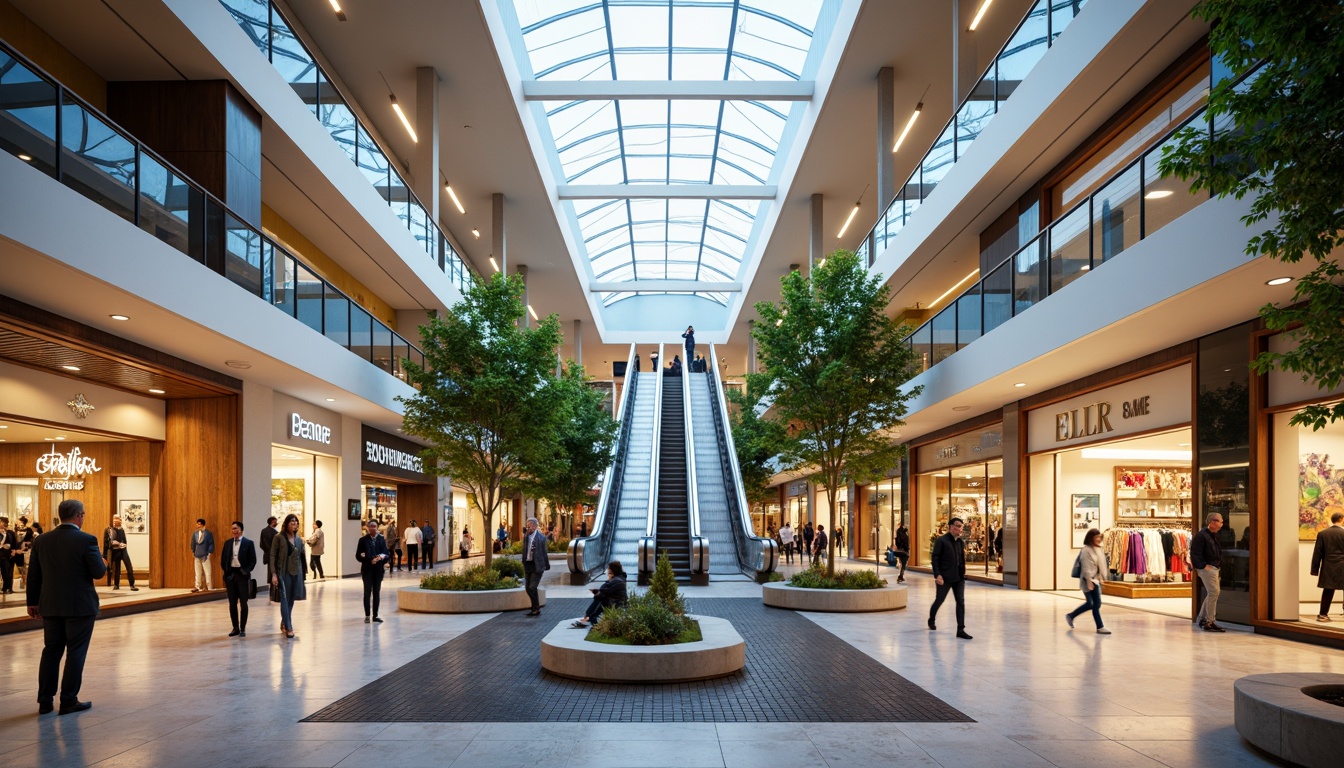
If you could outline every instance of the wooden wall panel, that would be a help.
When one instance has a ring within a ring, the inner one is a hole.
[[[437,494],[435,486],[422,484],[397,484],[398,517],[403,531],[411,518],[417,520],[422,528],[427,520],[437,527]],[[436,545],[436,558],[440,560],[445,559],[443,547]],[[438,545],[445,537],[440,533]]]
[[[222,570],[219,563],[219,552],[231,521],[240,517],[241,479],[238,397],[225,397],[168,401],[166,415],[166,443],[162,458],[162,539],[159,543],[163,568],[163,587],[190,588],[194,581],[193,560],[189,540],[197,518],[204,518],[216,541],[216,551],[212,559],[213,585],[222,588]]]

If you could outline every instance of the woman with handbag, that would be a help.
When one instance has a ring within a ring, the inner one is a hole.
[[[461,558],[465,559],[469,556],[473,543],[473,538],[468,527],[464,526],[459,546]]]
[[[1080,588],[1084,595],[1085,603],[1066,615],[1066,622],[1071,630],[1074,626],[1074,619],[1085,611],[1092,610],[1097,634],[1111,634],[1110,630],[1104,628],[1100,612],[1101,602],[1101,584],[1106,578],[1107,566],[1106,557],[1101,546],[1102,535],[1098,529],[1093,528],[1088,531],[1085,537],[1083,546],[1075,563],[1072,575],[1079,578]]]
[[[299,533],[299,517],[293,513],[285,517],[280,533],[272,541],[270,555],[272,570],[271,601],[280,603],[281,613],[281,630],[286,638],[295,638],[292,620],[292,606],[295,601],[307,599],[302,577],[304,562],[304,539]]]

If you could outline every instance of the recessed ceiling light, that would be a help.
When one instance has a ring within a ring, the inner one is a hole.
[[[1186,442],[1184,443],[1178,443],[1178,447],[1190,447],[1191,443]]]
[[[479,230],[477,229],[472,229],[471,232],[475,238],[480,238],[481,234]]]
[[[1266,285],[1271,286],[1276,286],[1285,284],[1292,281],[1292,277],[1277,277],[1266,282]]]
[[[951,409],[956,412],[961,412],[969,410],[971,406],[962,405],[960,406],[955,406]]]
[[[336,401],[335,398],[328,397],[326,400],[328,402],[334,402]]]
[[[10,427],[7,425],[0,425],[0,429],[7,429]]]
[[[239,360],[228,360],[224,362],[228,367],[245,370],[251,368],[252,364],[248,362]]]
[[[45,441],[54,441],[54,438],[48,437],[44,438]]]
[[[127,321],[131,318],[128,316],[120,314],[112,314],[108,316],[113,320],[120,321]]]
[[[156,388],[152,388],[148,390],[149,393],[158,394],[165,394],[165,390]]]
[[[1175,193],[1170,190],[1153,190],[1145,194],[1145,198],[1151,200],[1163,199],[1171,196]]]
[[[16,156],[21,160],[27,162],[31,162],[33,158],[29,155],[20,153]]]
[[[61,367],[66,370],[69,371],[77,372],[81,370],[80,367],[71,365],[62,365]]]
[[[1018,382],[1013,385],[1013,386],[1017,388],[1025,387],[1026,386],[1026,382]]]
[[[4,439],[0,439],[0,442],[6,442],[6,440]]]
[[[60,441],[66,440],[66,436],[61,435],[56,437],[55,440]]]
[[[1223,372],[1231,372],[1232,370],[1232,368],[1225,368],[1224,367]]]

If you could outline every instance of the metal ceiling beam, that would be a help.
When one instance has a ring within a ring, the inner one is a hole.
[[[811,101],[815,92],[815,84],[811,81],[646,81],[634,80],[612,81],[577,81],[529,80],[522,83],[524,101],[633,100],[685,100],[798,101]]]
[[[561,200],[652,199],[690,199],[699,200],[708,199],[731,200],[774,200],[777,195],[777,187],[773,185],[635,184],[609,184],[605,185],[557,185],[557,196]]]
[[[639,280],[635,281],[611,282],[595,282],[589,284],[588,291],[594,293],[662,292],[694,292],[739,293],[743,292],[743,284],[739,282],[719,282],[684,280]]]

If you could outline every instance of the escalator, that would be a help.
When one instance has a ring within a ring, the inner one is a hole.
[[[636,566],[641,538],[645,535],[652,490],[656,408],[661,382],[658,374],[637,372],[633,344],[627,362],[625,382],[616,418],[621,426],[613,463],[605,474],[590,536],[571,540],[567,560],[573,584],[583,584],[604,573],[610,560],[620,560],[628,571]]]
[[[662,390],[659,438],[659,458],[654,545],[657,553],[667,555],[678,582],[690,583],[692,579],[691,556],[691,528],[684,400],[684,383],[681,377],[667,375]]]
[[[714,422],[718,417],[715,400],[716,390],[709,372],[687,373],[693,431],[692,440],[696,469],[696,495],[701,535],[709,542],[709,572],[712,578],[742,574],[737,548],[734,544],[733,518],[729,502],[729,494],[734,482],[730,465],[724,462],[721,454],[720,431]]]

